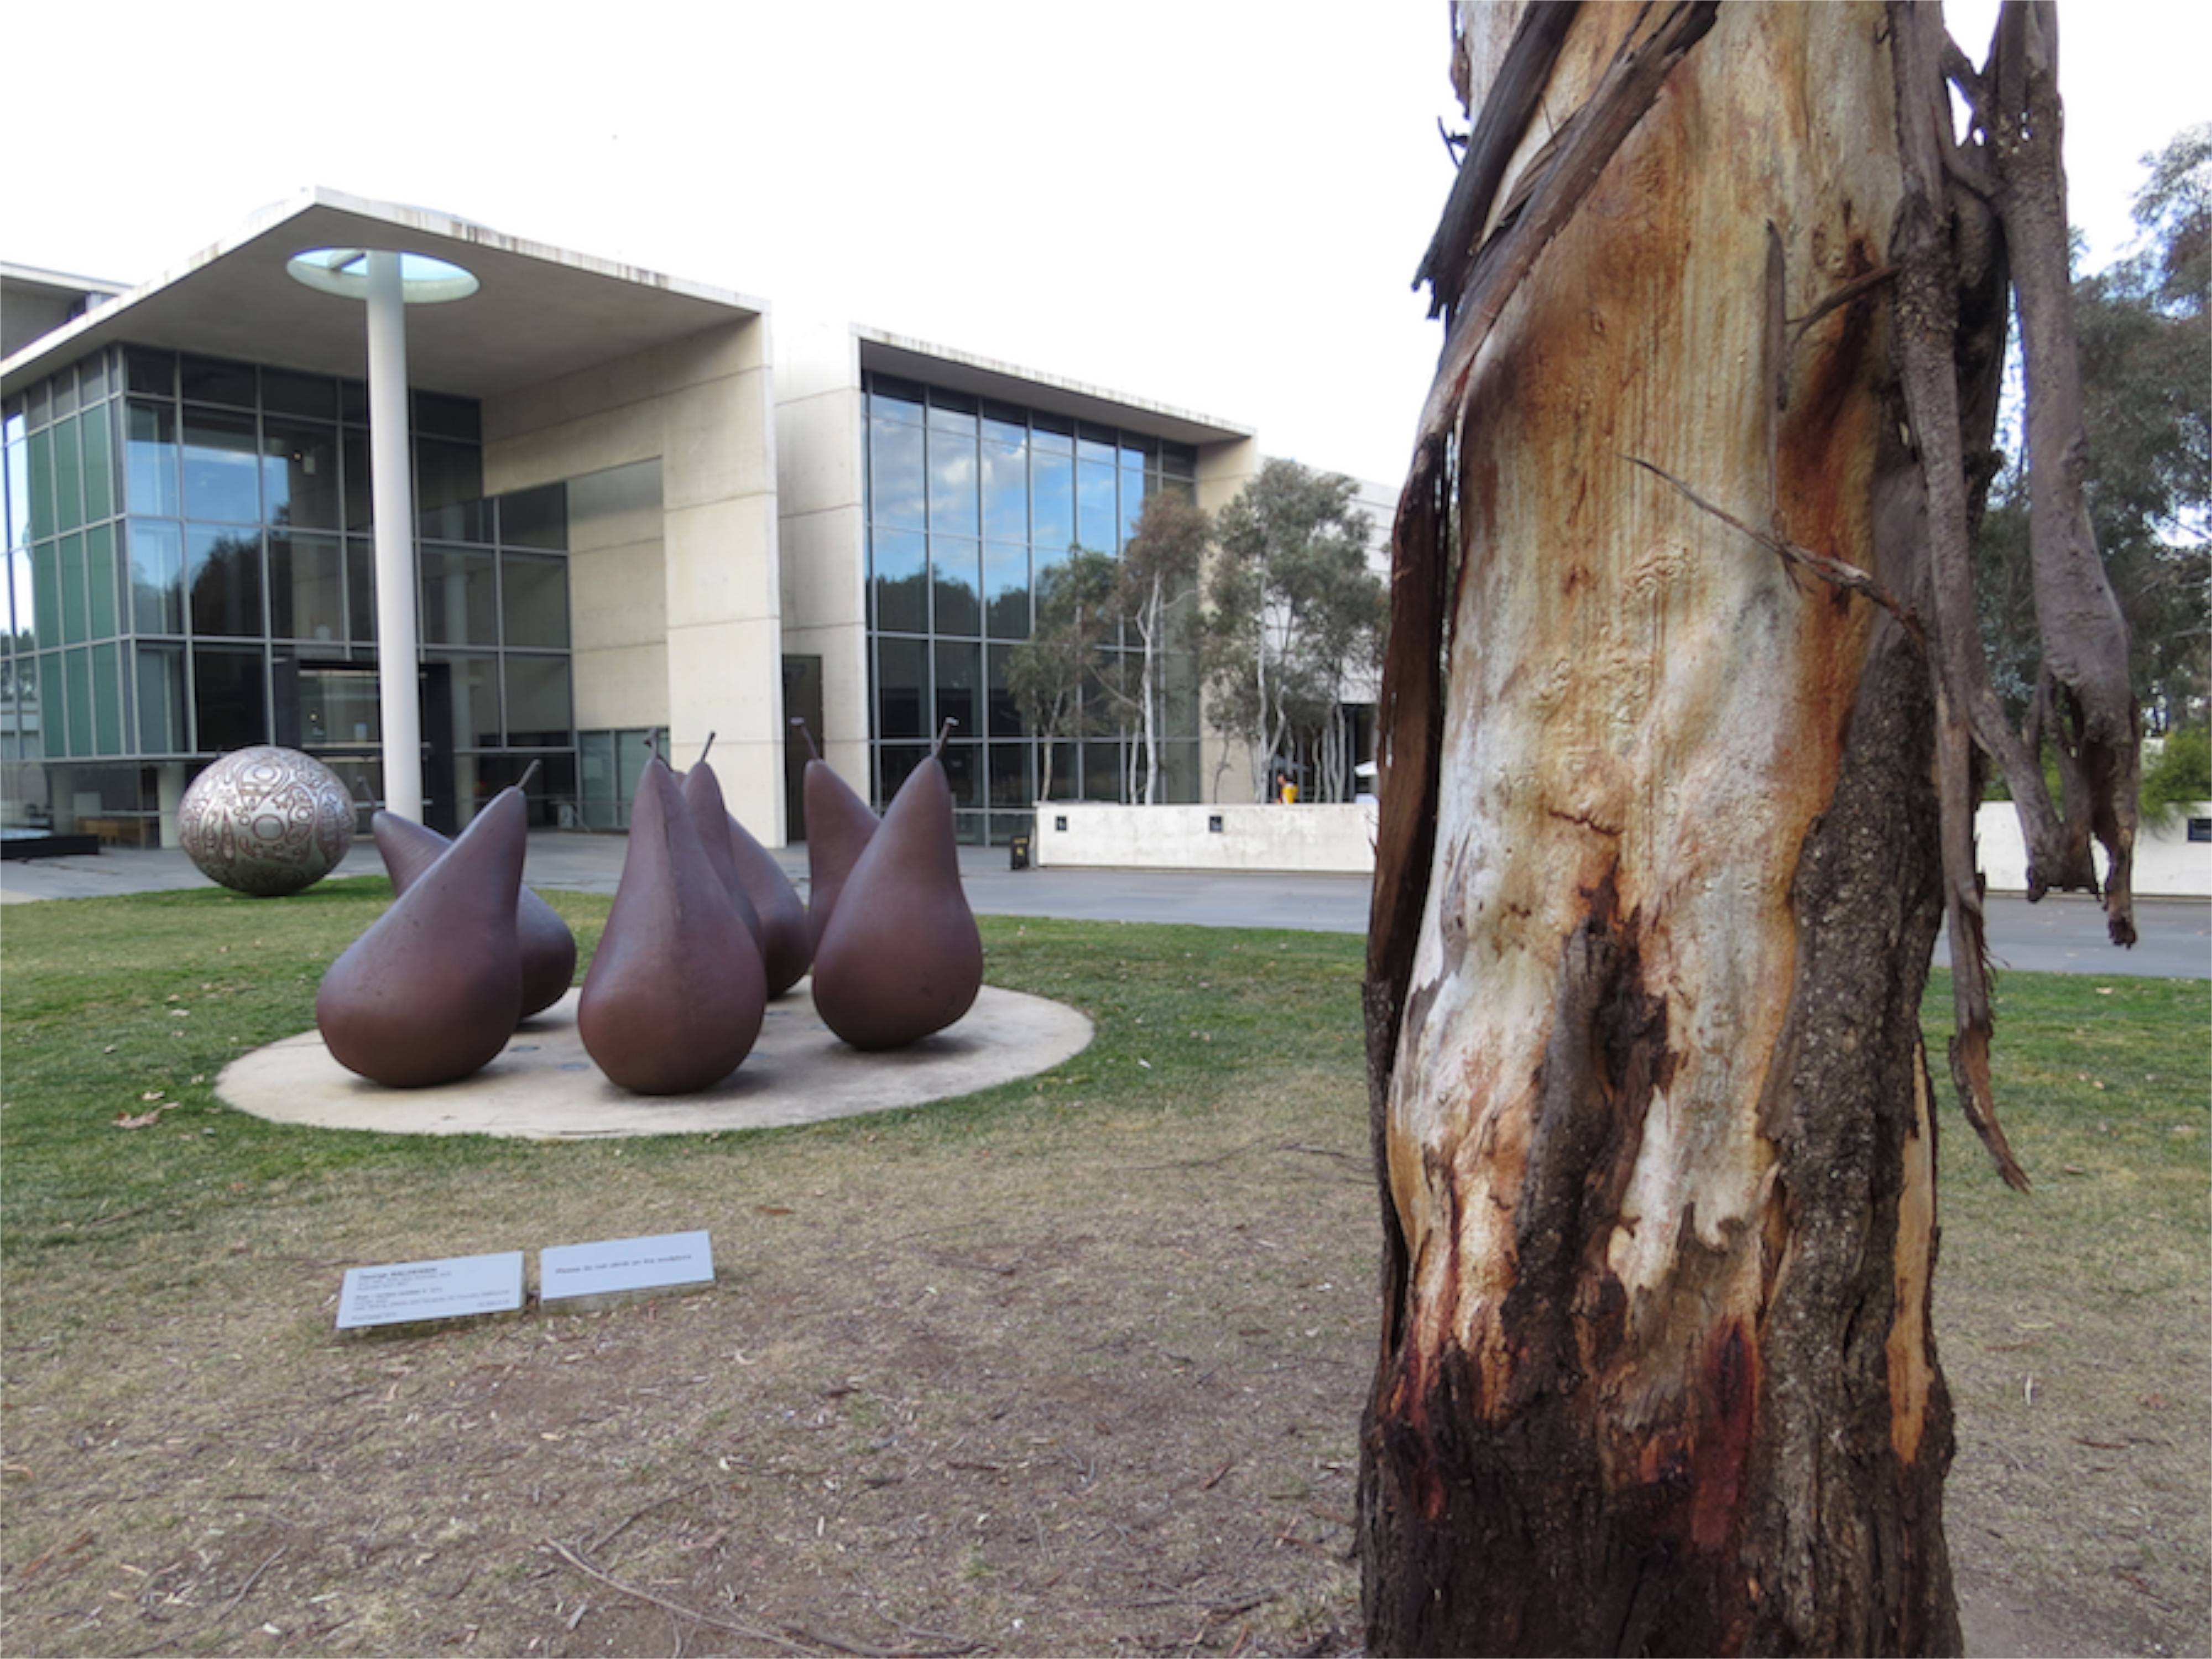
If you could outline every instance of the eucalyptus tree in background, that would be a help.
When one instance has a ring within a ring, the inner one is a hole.
[[[2093,837],[2110,860],[2103,897],[2114,940],[2134,939],[2129,879],[2138,761],[2125,638],[2082,496],[2082,404],[2069,307],[2054,12],[2011,3],[1978,69],[1924,3],[1462,4],[1453,68],[1474,125],[1423,269],[1447,333],[1395,526],[1367,1004],[1372,1116],[1384,1238],[1383,1323],[1363,1434],[1359,1527],[1370,1652],[1957,1652],[1960,1638],[1942,1517],[1953,1419],[1934,1334],[1936,1091],[1917,1018],[1936,934],[1948,918],[1955,974],[1952,1082],[2007,1181],[2027,1179],[1997,1127],[1972,815],[1986,765],[2004,770],[2027,833],[2032,890],[2097,887]],[[1988,481],[2008,320],[2016,300],[2025,334],[2029,564],[2041,647],[2027,730],[1996,696],[1976,620],[1972,538]],[[1954,142],[1952,88],[1973,111],[1968,137]]]
[[[1100,711],[1086,694],[1092,691],[1104,666],[1105,648],[1118,637],[1121,576],[1117,561],[1109,554],[1075,548],[1066,559],[1045,570],[1037,579],[1035,623],[1030,636],[1012,650],[1007,666],[1007,685],[1028,735],[1042,745],[1038,799],[1052,799],[1054,755],[1058,744],[1086,736],[1096,726]]]
[[[1129,797],[1146,805],[1154,803],[1159,793],[1166,653],[1179,645],[1176,625],[1188,616],[1187,601],[1195,590],[1212,531],[1208,514],[1180,493],[1159,492],[1148,495],[1121,556],[1115,606],[1121,623],[1125,650],[1119,666],[1103,682],[1115,703],[1134,720],[1139,745],[1131,754],[1132,770],[1142,766]]]
[[[1249,748],[1255,799],[1267,799],[1273,769],[1295,751],[1323,752],[1343,744],[1341,703],[1354,678],[1371,676],[1380,652],[1387,594],[1366,563],[1368,523],[1355,504],[1357,486],[1348,477],[1316,471],[1289,459],[1271,459],[1238,496],[1219,510],[1214,521],[1216,555],[1206,584],[1206,606],[1200,621],[1208,721]],[[1342,768],[1324,767],[1324,793],[1333,799]]]
[[[2212,319],[2205,308],[2212,276],[2212,125],[2187,129],[2145,161],[2149,173],[2134,202],[2139,249],[2100,272],[2075,279],[2072,295],[2087,438],[2086,493],[2097,545],[2130,628],[2133,684],[2159,732],[2203,725],[2212,690]],[[2027,474],[2015,456],[1999,475],[1977,545],[1978,586],[1997,689],[2018,719],[2032,707],[2040,649],[2035,625]]]

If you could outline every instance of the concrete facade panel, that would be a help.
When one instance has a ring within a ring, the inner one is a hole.
[[[864,501],[860,434],[863,401],[857,390],[842,389],[792,402],[780,403],[777,408],[778,451],[777,490],[781,509],[786,515],[821,512],[844,507],[858,507]]]
[[[865,615],[862,511],[857,503],[839,509],[781,518],[779,527],[784,612],[787,624],[796,628],[831,627]]]
[[[658,538],[570,555],[571,648],[579,651],[659,642],[665,632],[668,614],[663,574],[663,549]]]
[[[648,727],[666,724],[669,719],[669,653],[665,642],[657,637],[650,642],[576,650],[574,654],[574,718],[580,731]]]
[[[780,617],[781,608],[772,497],[751,496],[672,511],[667,513],[664,583],[667,617],[673,627]]]
[[[781,671],[782,641],[780,623],[773,617],[671,627],[668,636],[669,719],[676,755],[688,765],[711,732],[716,734],[713,759],[731,810],[767,845],[781,845],[785,838],[782,757],[784,738]]]
[[[663,417],[664,502],[672,510],[772,491],[766,374],[758,371],[673,390],[657,401]]]

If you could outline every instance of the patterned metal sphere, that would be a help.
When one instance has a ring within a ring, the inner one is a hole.
[[[228,753],[203,771],[188,788],[178,810],[182,847],[199,870],[221,885],[255,896],[281,896],[309,887],[338,865],[354,838],[355,804],[340,780],[324,764],[302,752],[272,745],[258,745]]]

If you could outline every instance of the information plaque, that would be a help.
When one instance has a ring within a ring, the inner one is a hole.
[[[712,1284],[714,1274],[709,1233],[696,1231],[544,1248],[540,1253],[539,1297],[541,1305],[550,1307],[582,1298]]]
[[[340,1330],[441,1320],[514,1311],[523,1306],[524,1253],[513,1252],[352,1268],[345,1273],[336,1323]]]

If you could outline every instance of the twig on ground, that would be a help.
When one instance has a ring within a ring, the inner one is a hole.
[[[963,1641],[936,1649],[877,1649],[796,1626],[785,1626],[781,1632],[707,1614],[611,1576],[559,1540],[548,1538],[544,1544],[573,1568],[611,1589],[708,1627],[720,1629],[801,1654],[826,1650],[854,1656],[854,1659],[958,1659],[980,1650],[981,1643]]]
[[[605,1533],[584,1547],[586,1552],[596,1554],[644,1516],[707,1488],[711,1483],[708,1481],[700,1481],[639,1508]]]
[[[1261,1146],[1264,1139],[1254,1139],[1227,1150],[1220,1153],[1204,1158],[1121,1166],[1129,1171],[1146,1171],[1206,1167],[1224,1163]]]
[[[279,1546],[254,1571],[216,1616],[210,1627],[219,1625],[232,1613],[246,1597],[266,1571],[284,1555],[289,1546]]]

